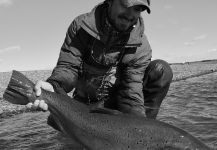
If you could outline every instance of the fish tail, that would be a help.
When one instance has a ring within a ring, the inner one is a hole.
[[[3,98],[7,101],[14,104],[26,105],[27,104],[30,102],[33,102],[36,98],[36,96],[34,90],[34,83],[31,81],[25,76],[21,73],[17,71],[13,70],[12,75],[7,88],[6,89],[3,95]]]

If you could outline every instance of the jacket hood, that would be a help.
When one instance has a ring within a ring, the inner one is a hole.
[[[91,12],[84,14],[82,18],[81,27],[87,32],[94,37],[100,40],[100,37],[106,34],[105,31],[106,25],[105,20],[106,22],[106,17],[107,5],[103,3],[100,3],[91,10]],[[129,31],[123,32],[117,32],[117,34],[122,34],[129,35],[129,38],[127,44],[141,44],[142,42],[142,38],[144,31],[144,23],[142,17],[140,16],[138,20],[136,25]],[[109,32],[107,33],[108,35],[109,33]]]

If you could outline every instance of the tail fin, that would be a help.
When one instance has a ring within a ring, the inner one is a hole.
[[[33,102],[36,98],[36,97],[35,93],[33,89],[34,87],[34,83],[31,81],[25,76],[21,73],[17,71],[14,70],[12,73],[11,79],[10,80],[8,86],[3,95],[3,98],[11,103],[16,104],[25,105],[30,102]]]

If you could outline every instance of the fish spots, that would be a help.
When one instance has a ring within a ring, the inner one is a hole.
[[[169,143],[168,139],[167,141],[166,139],[163,144],[166,145],[170,144]]]
[[[141,117],[133,117],[125,115],[113,115],[98,113],[89,113],[89,107],[79,102],[64,96],[49,92],[42,91],[42,96],[48,103],[50,110],[58,119],[56,119],[58,124],[61,128],[62,131],[72,137],[76,138],[83,145],[88,148],[93,150],[100,149],[110,149],[117,149],[132,150],[136,149],[151,150],[189,150],[191,149],[196,150],[200,148],[204,150],[207,149],[201,142],[190,136],[185,132],[177,128],[171,126],[164,123],[162,124],[156,120],[150,121],[143,117],[144,121]],[[22,77],[15,79],[11,83],[7,92],[5,96],[9,101],[18,103],[18,99],[20,104],[26,104],[25,90],[30,89],[25,87],[29,86],[34,84],[26,80],[25,80],[20,83],[26,86],[24,87],[19,84],[19,80],[23,78]],[[34,94],[30,99],[34,98]]]
[[[109,122],[109,120],[107,119],[105,119],[105,123],[108,124]]]
[[[96,131],[96,129],[92,129],[90,132],[90,134],[94,135]]]
[[[12,81],[16,82],[17,83],[22,84],[22,82],[12,77],[11,80]]]
[[[48,94],[48,97],[51,99],[54,97],[50,94]]]
[[[20,85],[22,85],[26,87],[30,87],[30,88],[32,87],[28,85],[23,83],[24,82],[20,81],[17,79],[13,77],[10,79],[12,80],[19,84]]]
[[[113,131],[111,129],[107,129],[108,133],[109,132]]]
[[[137,131],[135,132],[137,132],[141,133],[142,131],[142,129],[136,128],[133,129]]]
[[[22,84],[22,82],[18,80],[13,77],[10,79],[17,82],[17,83],[21,82]]]
[[[143,140],[139,140],[139,142],[138,140],[136,144],[138,144],[136,145],[143,144]]]

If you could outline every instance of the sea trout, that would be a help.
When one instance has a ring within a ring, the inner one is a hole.
[[[103,113],[90,111],[90,106],[84,104],[75,100],[67,95],[63,95],[43,90],[39,99],[43,99],[48,105],[48,110],[52,113],[57,124],[62,132],[68,135],[79,143],[88,150],[212,150],[209,147],[202,143],[202,142],[185,131],[169,124],[156,120],[148,119],[144,117],[121,113]],[[37,98],[33,89],[35,84],[18,71],[13,71],[10,81],[7,88],[4,93],[3,98],[11,103],[25,105],[30,102],[34,102]]]

